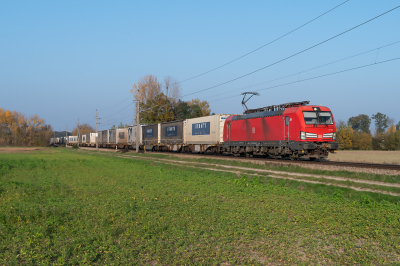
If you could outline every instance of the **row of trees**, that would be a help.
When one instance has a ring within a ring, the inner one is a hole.
[[[147,124],[174,121],[211,115],[210,104],[206,101],[202,101],[199,99],[193,99],[190,101],[181,101],[181,88],[179,82],[175,79],[169,76],[165,77],[162,83],[158,81],[157,77],[152,75],[148,75],[139,79],[138,83],[133,85],[130,91],[139,103],[140,112],[139,117],[141,124]],[[88,124],[81,124],[79,131],[81,135],[87,133],[94,132],[94,129]],[[120,122],[118,126],[114,125],[110,128],[125,128],[130,125]],[[77,135],[78,129],[77,127],[72,130],[72,136]]]
[[[339,121],[337,124],[337,139],[340,149],[375,150],[400,150],[400,121],[395,125],[393,119],[379,112],[371,117],[364,114],[349,118],[347,124],[343,121]],[[372,135],[370,131],[371,118],[374,120],[375,130]]]
[[[51,137],[53,136],[53,131],[50,125],[46,125],[44,120],[37,115],[34,115],[29,118],[19,112],[7,110],[0,108],[0,146],[47,146]]]
[[[156,76],[148,75],[139,80],[138,83],[133,85],[130,92],[134,94],[135,100],[139,101],[140,114],[139,115],[140,123],[154,123],[167,122],[177,120],[207,116],[211,114],[209,103],[206,101],[202,101],[199,99],[193,99],[190,101],[182,101],[180,84],[173,78],[169,76],[164,79],[163,84],[159,83]]]

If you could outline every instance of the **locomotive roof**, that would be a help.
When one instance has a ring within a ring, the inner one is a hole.
[[[244,114],[248,114],[261,112],[266,111],[274,111],[283,110],[287,108],[293,107],[297,107],[304,106],[307,104],[309,104],[310,101],[304,101],[300,102],[293,102],[276,105],[268,106],[256,109],[249,109],[244,112]]]
[[[263,117],[274,116],[278,116],[283,114],[285,110],[279,110],[277,111],[271,111],[257,112],[248,114],[238,115],[233,117],[232,120],[232,121],[237,120],[247,119]]]
[[[245,114],[241,115],[237,115],[232,117],[232,121],[237,120],[249,119],[262,117],[279,116],[283,115],[287,108],[293,108],[292,110],[295,112],[300,108],[303,110],[314,110],[312,109],[316,107],[319,109],[328,109],[329,111],[329,108],[320,106],[312,105],[297,105],[295,106],[289,106],[286,108],[284,108],[274,111],[262,111]]]

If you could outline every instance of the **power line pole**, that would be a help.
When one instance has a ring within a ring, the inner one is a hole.
[[[66,134],[65,147],[67,147],[68,137],[68,133],[67,135],[68,130],[67,132],[68,128],[68,123],[66,126]]]
[[[78,119],[78,132],[77,137],[78,141],[77,139],[78,142],[77,145],[79,149],[80,138],[79,129],[80,128],[79,123],[79,117]]]
[[[139,131],[140,133],[139,126],[140,128],[139,119],[139,101],[136,101],[136,153],[139,153],[139,144],[140,138],[139,133],[140,135]]]
[[[96,111],[96,134],[95,138],[96,142],[96,150],[99,150],[98,145],[98,119],[97,108]]]

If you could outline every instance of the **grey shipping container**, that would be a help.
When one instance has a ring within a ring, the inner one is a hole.
[[[116,129],[112,129],[108,130],[109,135],[108,144],[116,144]]]
[[[108,138],[109,140],[108,134],[108,130],[104,130],[100,133],[102,133],[101,136],[101,143],[104,144],[108,144]]]
[[[159,142],[159,130],[160,124],[152,124],[150,125],[146,125],[142,126],[142,136],[143,144],[158,144]]]
[[[86,136],[86,143],[89,144],[90,142],[90,133],[87,133]]]
[[[128,142],[129,144],[136,143],[136,125],[132,126],[129,126],[128,129]],[[139,144],[142,143],[142,125],[139,125]]]
[[[184,124],[182,119],[181,121],[177,121],[161,123],[161,132],[160,143],[163,144],[179,144],[183,143],[184,139],[184,135],[183,128]]]

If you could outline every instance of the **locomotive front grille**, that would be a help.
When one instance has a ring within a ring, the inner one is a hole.
[[[323,138],[332,138],[333,137],[333,133],[325,133],[324,135],[323,133]]]
[[[306,131],[306,138],[317,138],[317,134],[315,133],[307,133]]]

